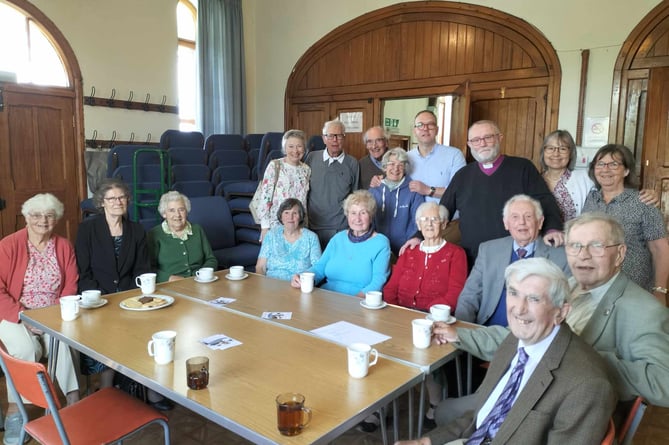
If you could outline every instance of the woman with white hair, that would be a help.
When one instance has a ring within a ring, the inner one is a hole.
[[[77,294],[78,271],[73,246],[67,239],[54,234],[54,229],[64,213],[64,205],[51,193],[36,194],[22,205],[22,212],[27,226],[0,240],[0,320],[0,338],[11,355],[24,360],[38,361],[47,353],[48,338],[39,331],[19,322],[19,313],[24,310],[38,308],[58,304],[61,296]],[[79,387],[70,349],[62,343],[58,352],[56,379],[66,397],[68,405],[79,400]],[[9,405],[5,422],[5,443],[18,440],[22,425],[21,416],[8,390]]]
[[[377,207],[375,218],[376,229],[388,237],[394,254],[398,255],[400,248],[418,230],[415,220],[416,209],[425,201],[424,196],[410,190],[409,185],[412,179],[406,173],[409,163],[408,155],[404,149],[397,147],[391,149],[385,153],[382,159],[382,168],[385,174],[380,185],[369,189],[376,201]]]
[[[188,197],[176,191],[170,191],[162,195],[159,203],[158,210],[164,221],[150,230],[148,234],[148,244],[152,267],[157,272],[157,282],[172,281],[193,276],[198,269],[205,267],[217,269],[218,264],[204,231],[199,225],[190,223],[187,218],[192,206]]]
[[[294,129],[286,131],[282,139],[282,151],[285,157],[271,161],[267,166],[259,188],[255,193],[260,193],[261,205],[256,210],[255,214],[261,227],[260,242],[267,232],[281,223],[275,218],[277,209],[287,198],[295,198],[299,200],[306,210],[311,171],[310,167],[302,162],[306,148],[306,136],[303,131]]]

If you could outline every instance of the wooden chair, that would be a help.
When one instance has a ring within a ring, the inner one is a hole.
[[[647,403],[641,396],[637,396],[628,414],[620,428],[618,435],[618,443],[622,445],[627,445],[632,444],[632,440],[647,408]]]
[[[603,440],[602,441],[601,445],[613,445],[615,440],[615,427],[614,423],[612,419],[610,419],[609,422],[609,426],[606,434]]]
[[[23,443],[27,433],[41,444],[105,444],[119,442],[141,429],[153,423],[159,423],[164,429],[164,444],[170,444],[170,435],[166,416],[138,400],[115,388],[105,388],[70,406],[62,409],[52,382],[43,364],[17,359],[8,354],[3,344],[0,343],[0,364],[7,378],[9,389],[17,404],[22,417],[23,426],[18,443]],[[44,416],[30,421],[21,396],[47,411]]]

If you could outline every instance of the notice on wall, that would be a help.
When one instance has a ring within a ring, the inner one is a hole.
[[[584,122],[582,146],[585,147],[596,147],[598,148],[608,143],[609,123],[609,117],[586,117]]]
[[[361,133],[363,130],[363,112],[345,112],[339,114],[339,120],[344,124],[347,133]]]

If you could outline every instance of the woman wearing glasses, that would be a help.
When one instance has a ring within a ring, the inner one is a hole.
[[[595,185],[586,170],[575,170],[575,165],[577,158],[577,149],[571,134],[565,130],[556,130],[548,135],[545,139],[540,152],[540,163],[543,171],[542,175],[558,204],[563,221],[567,221],[577,216],[581,213],[588,194]],[[652,190],[643,190],[640,195],[641,201],[649,205],[657,205],[658,199]]]
[[[654,293],[659,300],[665,302],[669,277],[669,245],[662,215],[658,208],[641,204],[636,184],[635,159],[630,150],[623,145],[609,144],[599,149],[589,166],[589,175],[597,187],[589,193],[582,212],[600,211],[614,217],[624,228],[627,252],[622,268],[629,277],[640,286]]]
[[[64,206],[54,195],[47,193],[36,195],[26,201],[21,208],[27,226],[0,240],[0,338],[11,355],[25,360],[38,361],[47,350],[48,339],[39,331],[19,322],[19,313],[26,309],[40,308],[58,303],[61,296],[76,294],[78,276],[73,247],[68,240],[53,233],[55,227],[64,213]],[[68,405],[79,400],[77,375],[69,348],[62,343],[58,351],[56,373],[57,381],[66,397]],[[18,443],[22,422],[17,406],[8,391],[9,405],[5,422],[5,443]]]

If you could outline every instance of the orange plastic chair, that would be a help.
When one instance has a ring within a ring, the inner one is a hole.
[[[618,436],[618,443],[622,445],[631,444],[633,438],[647,408],[647,403],[641,396],[637,396],[630,410],[630,411],[620,429]]]
[[[42,444],[105,444],[119,442],[150,424],[157,423],[163,427],[165,444],[170,445],[170,435],[166,416],[142,402],[115,388],[105,388],[62,410],[52,382],[43,364],[17,359],[8,354],[3,344],[0,341],[0,364],[6,376],[9,388],[17,404],[23,420],[23,426],[18,443],[24,443],[26,433]],[[44,416],[30,421],[21,396],[35,405],[48,410]]]
[[[609,424],[609,426],[606,434],[603,440],[602,441],[601,445],[612,445],[614,444],[615,436],[615,427],[614,423],[612,419],[610,419]]]

